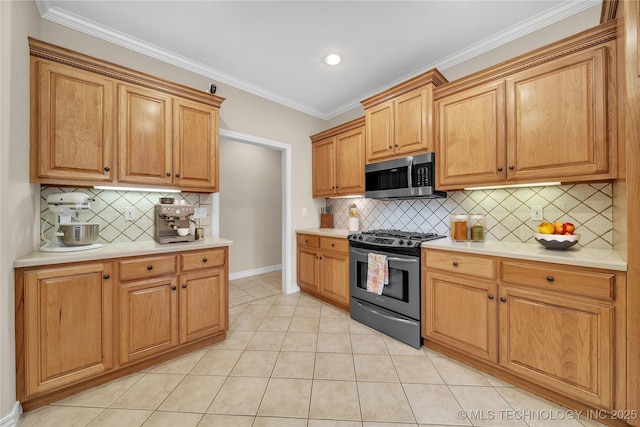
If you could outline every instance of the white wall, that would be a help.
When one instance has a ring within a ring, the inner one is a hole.
[[[239,142],[222,138],[220,142],[220,181],[219,222],[221,235],[235,243],[229,248],[230,274],[242,273],[282,264],[282,171],[282,152],[274,149]]]

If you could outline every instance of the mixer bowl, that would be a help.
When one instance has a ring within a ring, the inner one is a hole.
[[[89,245],[93,243],[97,240],[99,233],[99,224],[95,223],[73,223],[69,224],[59,224],[58,231],[64,235],[59,236],[60,242],[66,246],[78,246]]]

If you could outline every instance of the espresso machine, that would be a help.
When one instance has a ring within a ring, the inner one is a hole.
[[[190,217],[195,213],[195,206],[187,204],[182,200],[172,203],[162,203],[162,199],[160,203],[155,205],[155,240],[159,243],[190,242],[195,240],[195,236],[190,233]]]

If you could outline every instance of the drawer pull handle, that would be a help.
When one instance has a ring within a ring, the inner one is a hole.
[[[174,284],[171,288],[172,291],[175,291],[177,288]]]
[[[551,276],[547,276],[546,279],[549,282],[553,282],[555,280],[553,276],[549,275]]]
[[[186,289],[187,285],[186,284],[182,284],[182,289]]]
[[[305,244],[308,244],[308,240],[305,239]]]
[[[202,260],[203,263],[206,263],[208,260],[205,256]]]
[[[508,300],[504,297],[501,297],[500,300],[500,301],[504,303]]]
[[[457,267],[459,265],[457,261],[454,261],[453,264],[454,267]]]
[[[331,246],[334,247],[335,245],[336,244],[332,243]]]
[[[489,294],[488,297],[491,301],[492,300],[494,299],[494,295],[493,294]]]
[[[110,278],[110,275],[108,274],[104,274],[103,276],[103,280],[104,279],[106,280]]]
[[[148,265],[147,268],[147,270],[151,271],[153,269],[153,265]]]

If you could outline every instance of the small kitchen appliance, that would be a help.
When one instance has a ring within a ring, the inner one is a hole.
[[[195,207],[192,205],[184,204],[180,201],[169,204],[160,203],[155,206],[155,240],[159,243],[191,242],[195,240],[195,235],[190,233],[184,235],[183,229],[189,229],[190,225],[190,218],[195,212]]]
[[[48,208],[55,215],[55,221],[53,229],[53,235],[50,241],[45,238],[43,231],[42,236],[46,243],[40,249],[40,251],[47,252],[66,252],[88,250],[101,248],[102,244],[96,243],[92,243],[97,239],[99,230],[99,224],[95,223],[90,223],[72,222],[72,215],[78,212],[90,209],[90,202],[96,200],[85,193],[79,192],[70,192],[68,193],[55,193],[48,196],[47,199]]]

